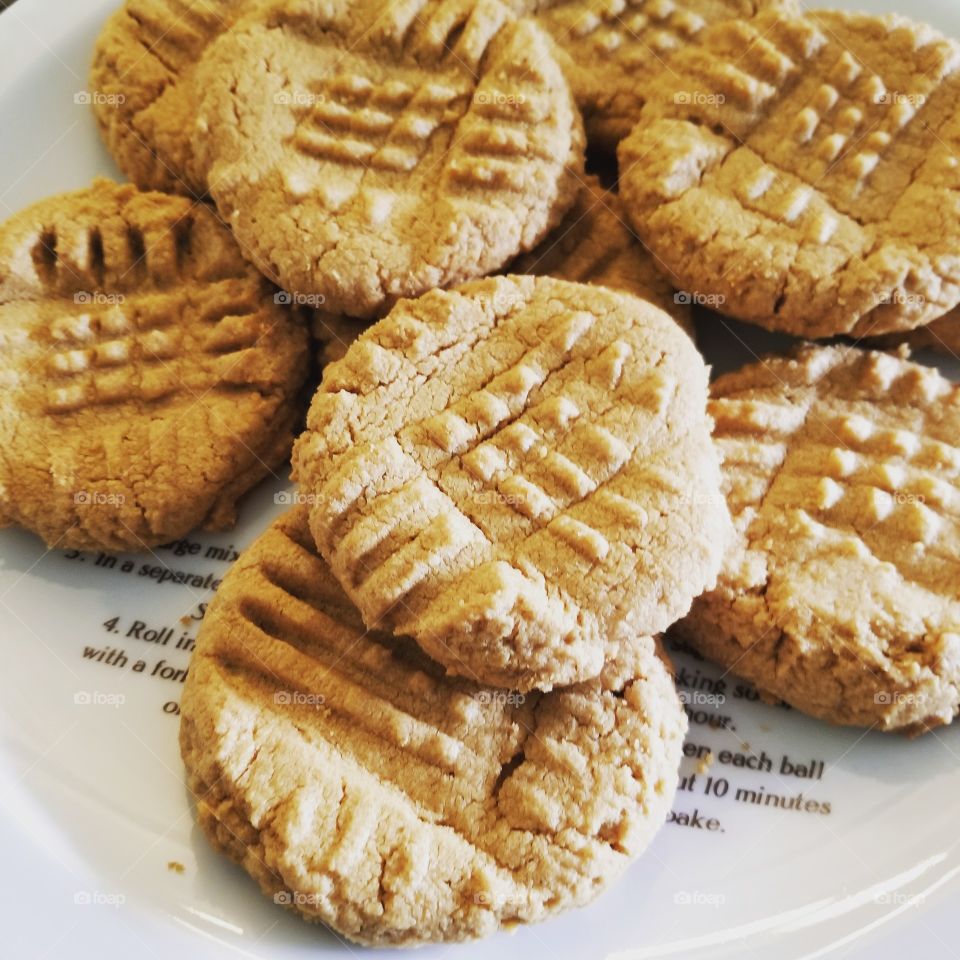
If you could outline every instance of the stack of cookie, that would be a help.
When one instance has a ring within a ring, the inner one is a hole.
[[[136,187],[107,183],[38,204],[0,228],[0,325],[9,363],[0,386],[10,442],[0,465],[0,518],[33,529],[53,545],[135,550],[233,520],[236,498],[292,456],[299,503],[244,552],[208,609],[182,700],[181,748],[202,829],[280,902],[360,943],[400,945],[472,938],[589,902],[648,845],[672,803],[686,720],[657,638],[668,629],[777,698],[830,721],[918,733],[952,720],[960,706],[960,389],[901,355],[811,343],[708,384],[708,367],[692,340],[690,302],[796,337],[920,337],[950,344],[960,297],[960,46],[905,19],[797,11],[791,0],[411,0],[127,0],[100,35],[93,65],[94,109],[109,150]],[[619,194],[585,172],[585,142],[618,157]],[[308,356],[325,367],[298,442],[308,370]]]
[[[686,720],[655,637],[689,609],[692,598],[714,585],[731,529],[706,409],[707,369],[686,333],[653,304],[612,290],[544,277],[513,276],[473,282],[401,302],[326,370],[293,456],[302,502],[250,550],[226,580],[203,625],[182,704],[182,750],[202,823],[216,845],[242,861],[268,891],[359,942],[395,944],[479,936],[504,925],[532,921],[591,899],[644,848],[665,817],[673,796]]]

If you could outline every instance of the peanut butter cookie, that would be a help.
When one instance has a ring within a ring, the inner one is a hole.
[[[612,152],[639,119],[649,83],[669,69],[671,54],[694,42],[707,25],[727,19],[749,17],[763,9],[795,9],[792,0],[614,0],[527,0],[527,9],[536,13],[537,22],[551,35],[560,51],[558,57],[583,115],[590,143]]]
[[[728,539],[729,522],[706,412],[707,370],[694,345],[670,317],[651,304],[606,288],[535,277],[507,277],[475,282],[399,304],[326,370],[295,453],[295,473],[311,503],[311,526],[320,551],[369,626],[409,635],[452,673],[521,691],[572,683],[597,676],[624,636],[655,634],[686,613],[693,598],[714,583]]]
[[[583,126],[546,34],[530,20],[519,20],[496,0],[417,0],[413,3],[275,0],[228,31],[208,49],[200,70],[204,96],[195,144],[208,172],[211,193],[247,256],[288,291],[324,297],[324,310],[364,318],[380,316],[397,299],[493,272],[518,253],[532,249],[561,218],[574,200],[583,171]]]
[[[838,347],[806,347],[791,358],[774,357],[717,380],[710,409],[716,421],[715,437],[724,457],[724,485],[737,533],[716,590],[695,601],[691,615],[674,629],[695,648],[799,709],[832,722],[916,733],[952,721],[960,705],[960,388],[932,370],[886,354]]]
[[[203,622],[182,700],[181,748],[201,827],[215,848],[235,859],[275,901],[360,943],[390,946],[471,939],[546,917],[591,901],[641,853],[664,820],[674,795],[686,721],[668,670],[651,638],[631,638],[596,680],[553,693],[524,695],[449,678],[410,641],[368,631],[313,546],[304,507],[277,521],[241,558],[224,580]]]
[[[98,180],[91,188],[41,201],[0,226],[0,334],[5,360],[0,383],[0,427],[5,438],[0,456],[0,523],[20,525],[36,532],[51,546],[115,551],[141,549],[177,539],[198,525],[217,530],[234,523],[236,499],[287,459],[300,409],[298,393],[305,379],[308,340],[304,322],[275,300],[275,291],[242,257],[228,231],[208,207],[171,195],[138,192],[135,187]]]
[[[90,98],[105,144],[122,171],[141,188],[200,196],[206,192],[205,179],[196,167],[191,146],[191,132],[197,116],[198,100],[193,83],[194,70],[203,50],[247,8],[253,6],[251,0],[129,0],[109,18],[97,41],[90,80]]]
[[[714,298],[726,314],[772,329],[807,337],[879,335],[923,326],[958,305],[960,294],[960,45],[905,18],[825,11],[797,18],[764,12],[749,21],[729,21],[704,29],[697,45],[678,51],[648,97],[640,122],[618,150],[624,205],[642,240],[686,290]]]

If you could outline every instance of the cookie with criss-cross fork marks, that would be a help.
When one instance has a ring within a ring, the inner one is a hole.
[[[535,246],[573,203],[583,171],[583,126],[546,34],[530,20],[519,20],[496,0],[423,0],[401,4],[375,0],[275,0],[231,29],[208,49],[201,70],[205,92],[195,145],[204,158],[212,195],[247,256],[289,291],[323,297],[326,310],[364,318],[381,316],[394,300],[499,270],[512,257]]]
[[[141,188],[202,196],[206,191],[205,179],[196,166],[191,145],[191,132],[197,116],[198,96],[193,82],[196,65],[207,45],[253,4],[251,0],[129,0],[109,18],[96,43],[90,78],[89,96],[103,139],[121,170]]]
[[[596,177],[587,176],[573,206],[563,221],[535,250],[516,259],[509,268],[512,273],[554,277],[572,282],[598,284],[628,293],[652,303],[669,313],[690,337],[694,337],[694,327],[690,309],[683,294],[678,294],[647,251],[630,230],[620,199],[614,192],[604,189]]]
[[[0,338],[4,359],[0,383],[0,423],[5,440],[0,458],[0,523],[21,525],[38,533],[51,546],[117,551],[142,549],[181,537],[195,527],[222,528],[234,522],[236,499],[287,459],[300,409],[298,394],[306,376],[307,332],[302,319],[277,301],[275,290],[243,259],[227,229],[209,208],[172,195],[138,192],[135,187],[98,180],[90,188],[41,201],[0,226]]]
[[[327,369],[294,454],[296,475],[311,506],[311,525],[318,547],[369,625],[411,636],[451,672],[503,687],[546,689],[595,677],[624,636],[657,634],[686,612],[693,598],[714,583],[728,538],[729,519],[706,414],[707,368],[690,340],[669,316],[645,301],[601,287],[527,276],[490,279],[400,303]]]
[[[686,720],[667,668],[651,638],[630,638],[596,680],[543,695],[494,690],[448,676],[410,641],[367,630],[311,542],[305,508],[297,508],[277,522],[244,553],[224,581],[202,624],[182,700],[180,742],[200,825],[214,847],[236,860],[275,901],[360,943],[386,945],[465,940],[547,917],[592,900],[642,852],[666,817],[675,790]]]
[[[923,326],[960,303],[960,45],[904,18],[824,11],[798,18],[766,13],[747,21],[730,21],[705,29],[697,45],[678,52],[650,94],[638,126],[619,147],[620,189],[628,214],[640,236],[685,289],[717,299],[724,313],[768,328],[806,337],[879,335]]]
[[[807,347],[792,358],[774,357],[717,380],[710,409],[716,422],[715,437],[724,458],[724,485],[737,533],[716,590],[696,600],[690,616],[674,629],[696,649],[801,710],[832,722],[916,733],[952,721],[960,703],[960,388],[932,370],[883,353],[846,348]]]
[[[630,132],[640,115],[649,83],[669,69],[670,59],[674,52],[694,43],[707,25],[727,19],[749,17],[763,9],[796,9],[793,0],[525,0],[525,8],[536,15],[537,22],[551,35],[559,50],[558,59],[570,83],[578,105],[583,113],[589,142],[610,151]]]

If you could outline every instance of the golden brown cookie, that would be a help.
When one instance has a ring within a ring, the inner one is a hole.
[[[827,11],[800,18],[765,13],[749,21],[729,21],[704,30],[697,45],[678,51],[650,94],[640,122],[619,150],[621,197],[639,236],[684,288],[719,302],[723,313],[773,329],[808,337],[875,335],[920,327],[956,306],[960,298],[960,80],[960,45],[906,19]]]
[[[519,252],[532,249],[572,204],[584,169],[582,124],[546,35],[530,20],[520,21],[496,0],[417,0],[406,5],[375,0],[275,0],[228,31],[208,50],[201,68],[204,96],[195,146],[203,156],[213,196],[245,253],[288,291],[324,297],[324,310],[365,318],[378,316],[396,300],[497,270]]]
[[[88,189],[43,200],[0,226],[0,333],[5,359],[0,385],[0,428],[5,439],[0,457],[0,522],[33,529],[51,546],[114,551],[145,548],[179,538],[198,525],[217,530],[233,523],[237,498],[286,461],[300,410],[297,396],[306,375],[307,332],[298,315],[275,302],[276,292],[242,257],[228,231],[207,206],[99,179]]]
[[[313,546],[303,507],[277,521],[241,558],[225,579],[203,622],[182,700],[180,742],[200,825],[214,846],[239,862],[276,901],[363,944],[398,945],[473,939],[522,922],[532,922],[592,900],[643,850],[664,820],[674,793],[686,721],[669,672],[651,638],[631,638],[596,680],[550,694],[525,696],[448,677],[410,641],[368,631]]]
[[[198,108],[198,99],[192,75],[204,49],[253,3],[249,0],[128,0],[108,20],[97,40],[90,80],[90,97],[103,139],[121,170],[141,188],[202,196],[206,191],[205,179],[195,164],[190,138]]]
[[[654,259],[633,234],[628,225],[621,201],[616,194],[603,188],[596,177],[586,176],[573,206],[559,226],[533,251],[518,258],[511,265],[511,273],[554,277],[574,282],[599,284],[645,299],[669,313],[692,339],[695,334],[690,308],[658,268]]]
[[[707,369],[692,343],[670,317],[647,302],[611,290],[547,278],[509,277],[474,282],[400,303],[326,370],[295,453],[295,473],[311,503],[311,527],[321,553],[369,626],[409,635],[453,673],[503,687],[544,689],[595,677],[624,636],[656,634],[686,612],[693,598],[714,583],[728,537],[729,516],[719,489],[719,470],[706,415]]]
[[[527,0],[527,7],[557,44],[559,61],[571,85],[577,103],[583,113],[589,142],[610,151],[629,133],[639,117],[646,98],[646,87],[669,68],[670,56],[679,49],[695,42],[706,25],[727,19],[753,16],[759,9],[795,9],[794,0],[594,0]]]
[[[800,710],[835,723],[919,732],[951,721],[960,708],[960,388],[935,371],[887,354],[840,347],[805,347],[792,358],[773,357],[715,382],[710,410],[716,422],[715,437],[724,458],[724,485],[737,533],[716,590],[695,601],[690,616],[674,629],[696,649]]]

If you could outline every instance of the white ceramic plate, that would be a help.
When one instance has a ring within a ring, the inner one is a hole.
[[[0,846],[3,853],[0,956],[11,958],[145,956],[300,958],[364,952],[288,914],[263,898],[247,875],[210,851],[191,818],[177,747],[177,704],[199,613],[233,554],[284,509],[285,485],[259,489],[244,505],[241,525],[228,536],[193,536],[189,544],[104,565],[95,556],[46,552],[34,537],[16,530],[0,533]],[[713,765],[686,759],[674,815],[645,856],[597,904],[547,923],[472,945],[423,949],[423,960],[530,957],[633,960],[673,956],[698,960],[743,956],[789,960],[825,956],[955,958],[960,952],[960,926],[950,906],[960,892],[960,727],[935,732],[916,742],[826,727],[789,711],[755,703],[745,685],[716,686],[717,670],[680,655],[681,681],[693,717],[687,749],[713,752]],[[116,0],[20,0],[0,18],[0,218],[45,195],[83,186],[96,174],[116,174],[98,140],[92,116],[82,101],[94,36]],[[735,367],[779,340],[733,324],[713,327],[701,341],[717,368]],[[955,0],[927,0],[915,13],[960,37],[960,9]],[[166,570],[195,575],[192,585],[175,585]],[[893,9],[886,0],[861,1],[873,11]]]

